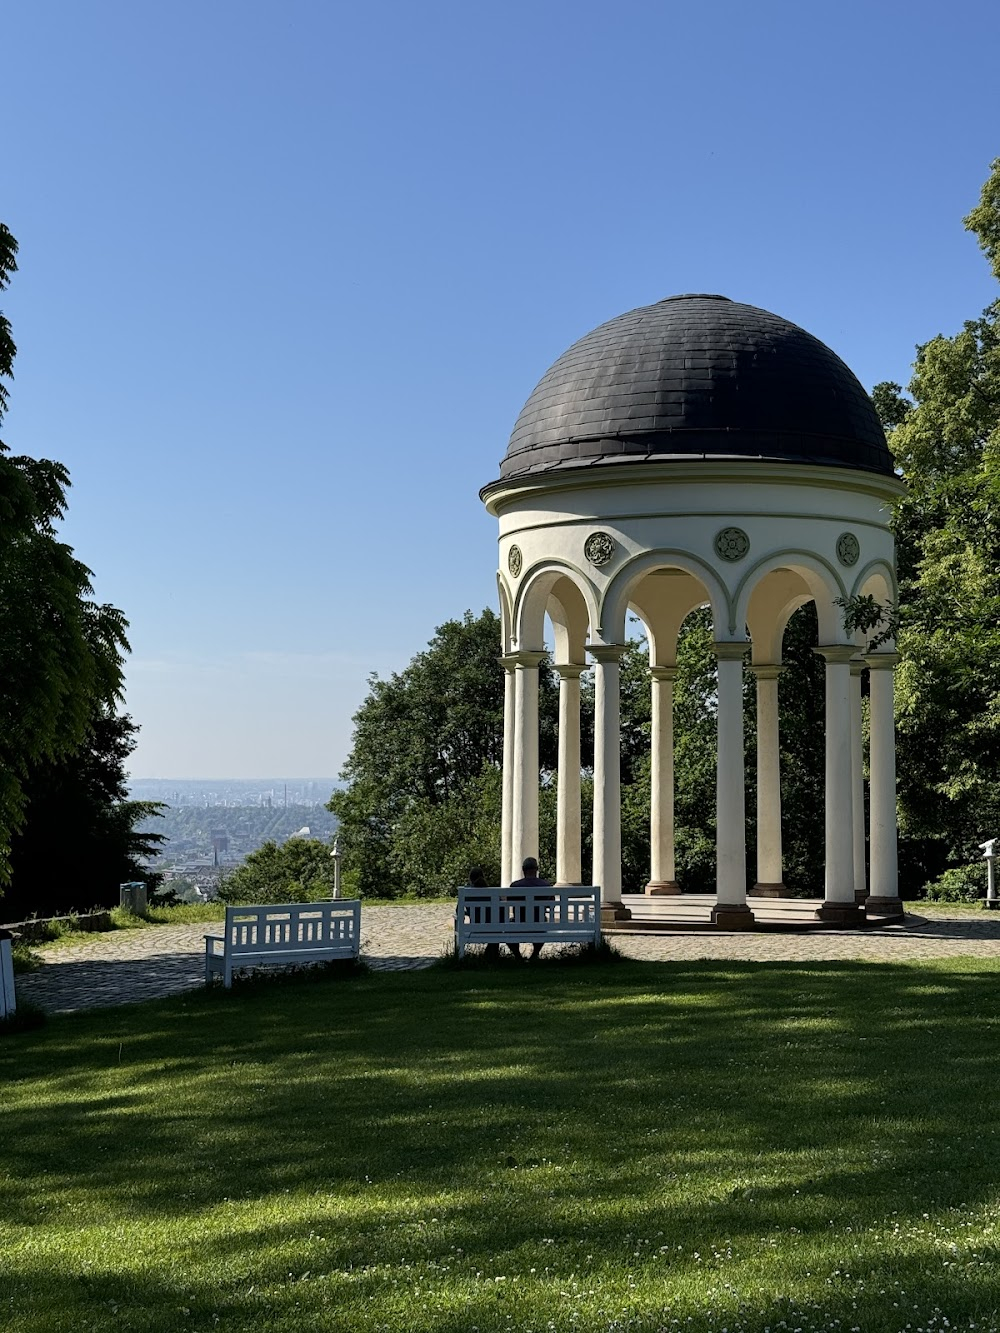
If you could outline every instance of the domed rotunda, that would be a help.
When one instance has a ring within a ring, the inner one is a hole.
[[[783,895],[778,701],[784,628],[798,606],[815,601],[826,679],[825,800],[825,897],[817,916],[833,925],[898,915],[892,644],[867,654],[863,639],[846,633],[841,600],[870,593],[882,604],[897,599],[889,504],[902,491],[871,399],[846,365],[816,337],[772,313],[714,295],[684,295],[620,315],[580,339],[544,374],[517,419],[498,477],[480,492],[489,512],[498,518],[505,702],[502,883],[507,886],[524,858],[538,855],[538,672],[550,620],[560,689],[556,882],[577,885],[581,877],[580,676],[593,658],[595,673],[593,882],[602,889],[602,916],[607,923],[631,914],[622,900],[620,781],[619,670],[629,612],[641,618],[648,636],[652,703],[650,881],[635,905],[682,892],[674,868],[673,696],[678,633],[686,616],[700,605],[711,608],[718,668],[717,877],[711,920],[724,929],[754,928],[746,865],[743,688],[744,660],[757,679],[757,865],[751,893],[761,899]],[[870,672],[870,830],[866,830],[861,716],[862,672]]]

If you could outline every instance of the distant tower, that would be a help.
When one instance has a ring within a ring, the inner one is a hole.
[[[228,841],[228,835],[224,829],[213,829],[211,832],[211,838],[214,856],[214,863],[216,867],[219,865],[219,859],[220,853],[227,853],[229,844]]]

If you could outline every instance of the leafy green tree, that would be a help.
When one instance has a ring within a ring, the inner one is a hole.
[[[11,455],[0,440],[0,888],[10,880],[10,841],[25,819],[25,784],[32,767],[72,754],[85,740],[97,704],[113,705],[121,696],[123,655],[127,650],[125,619],[117,609],[93,602],[90,572],[56,536],[55,527],[64,512],[68,474],[62,464]],[[0,313],[0,423],[9,400],[5,379],[12,378],[15,348],[8,319]],[[17,244],[8,229],[0,224],[0,291],[5,290],[16,267]]]
[[[907,398],[896,384],[877,385],[873,394],[908,494],[897,504],[894,520],[901,590],[900,665],[897,672],[897,727],[902,879],[917,886],[976,856],[978,843],[1000,829],[1000,799],[996,779],[1000,763],[1000,300],[996,300],[952,337],[940,335],[919,347]],[[1000,159],[996,159],[978,205],[964,221],[977,236],[995,275],[1000,281]]]
[[[329,844],[321,840],[293,837],[281,846],[271,840],[248,856],[243,864],[224,877],[218,889],[218,897],[224,902],[232,904],[259,904],[318,901],[331,898],[334,890],[334,863]]]
[[[144,861],[156,855],[162,834],[137,831],[136,825],[157,810],[156,802],[128,801],[126,762],[136,743],[137,728],[130,718],[101,707],[95,713],[83,743],[69,755],[30,766],[23,782],[27,816],[20,831],[13,837],[11,851],[11,881],[1,901],[5,919],[19,919],[31,913],[45,916],[118,904],[120,882],[142,879],[155,889],[161,876],[144,868]]]

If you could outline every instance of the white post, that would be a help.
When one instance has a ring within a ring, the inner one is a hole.
[[[334,876],[333,899],[339,899],[341,895],[341,855],[339,849],[339,837],[334,842],[333,849],[331,854],[334,864]]]
[[[760,664],[750,668],[756,678],[757,726],[757,879],[753,889],[755,896],[780,897],[784,893],[781,812],[778,681],[784,668],[776,664]]]
[[[1000,898],[997,893],[995,869],[995,845],[998,839],[991,839],[980,845],[987,863],[987,889],[986,904],[987,910],[996,910],[1000,903]]]
[[[898,887],[893,669],[899,658],[895,653],[877,653],[864,657],[869,668],[870,728],[870,894],[865,908],[871,913],[883,917],[887,915],[902,916],[903,910]]]
[[[520,867],[525,858],[538,856],[539,753],[538,736],[538,667],[545,654],[538,651],[516,653],[515,690],[515,758],[512,842],[512,867]]]
[[[853,852],[855,898],[859,905],[863,905],[867,896],[866,845],[862,719],[862,674],[865,668],[864,661],[852,660],[850,664],[850,681],[852,800]]]
[[[718,667],[717,833],[717,900],[712,912],[712,921],[727,929],[753,929],[754,917],[746,902],[745,789],[742,662],[749,645],[746,641],[715,642]]]
[[[674,810],[673,699],[676,666],[655,666],[650,668],[651,686],[651,811],[650,830],[651,876],[645,892],[650,895],[674,895],[682,892],[675,878]]]
[[[621,902],[620,715],[620,659],[625,647],[621,645],[589,646],[589,651],[596,660],[595,679],[594,809],[593,828],[593,879],[602,890],[602,916],[604,920],[623,919],[629,915]]]
[[[556,667],[560,679],[559,702],[556,883],[560,886],[578,885],[581,881],[581,774],[580,677],[586,666],[562,663]]]
[[[852,737],[850,713],[850,660],[856,651],[855,646],[832,645],[818,647],[814,651],[825,659],[825,898],[819,913],[821,919],[840,925],[857,924],[862,918],[855,899],[852,773]]]
[[[11,935],[5,931],[0,931],[0,1018],[5,1018],[14,1014],[16,1010],[16,1002],[12,955]]]
[[[500,658],[504,673],[504,716],[501,830],[501,867],[500,884],[508,887],[512,880],[513,854],[512,848],[515,766],[516,688],[516,657],[507,656]]]

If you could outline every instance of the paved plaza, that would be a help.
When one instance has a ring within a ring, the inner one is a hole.
[[[645,961],[723,960],[793,962],[856,960],[897,962],[920,961],[947,956],[1000,957],[1000,914],[956,914],[952,917],[938,915],[932,920],[909,914],[902,925],[854,930],[819,930],[806,933],[712,933],[616,934],[614,944],[630,957]],[[204,985],[204,935],[221,932],[221,923],[199,923],[96,935],[79,944],[42,951],[44,966],[17,979],[18,996],[53,1014],[159,998]],[[377,970],[398,971],[425,968],[451,944],[453,909],[444,903],[401,907],[364,907],[362,919],[362,956]]]

